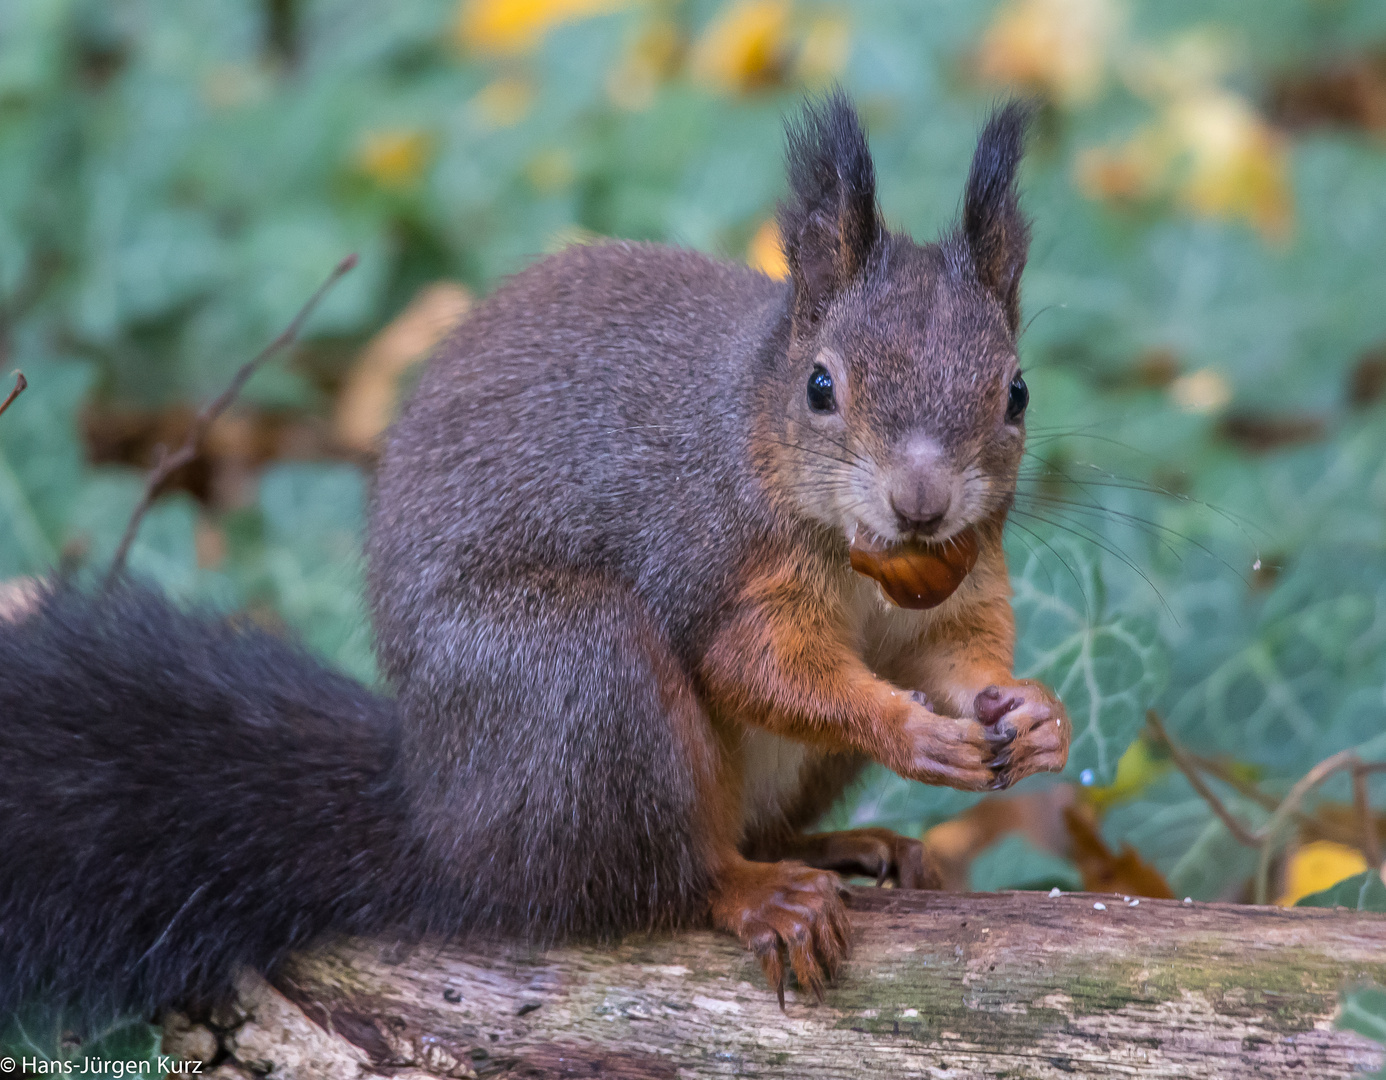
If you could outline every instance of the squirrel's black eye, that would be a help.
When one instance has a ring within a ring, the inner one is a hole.
[[[1027,407],[1029,399],[1029,390],[1022,376],[1018,375],[1010,382],[1009,397],[1006,418],[1009,423],[1018,423],[1023,416]]]
[[[808,404],[813,411],[823,413],[831,413],[836,409],[833,378],[827,369],[821,365],[815,365],[808,380],[807,393]]]

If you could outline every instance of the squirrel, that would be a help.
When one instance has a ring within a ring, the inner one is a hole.
[[[1065,765],[1071,729],[1060,701],[1044,686],[1011,674],[1015,631],[1001,537],[1022,457],[1028,392],[1018,367],[1019,287],[1030,235],[1015,189],[1029,110],[1014,101],[995,110],[978,138],[957,227],[922,246],[884,226],[864,126],[840,89],[787,122],[788,195],[777,212],[787,280],[689,251],[627,241],[570,247],[504,282],[438,348],[379,457],[366,544],[369,600],[388,696],[365,689],[270,633],[178,606],[129,581],[95,594],[58,582],[28,615],[0,626],[0,1014],[42,997],[87,1014],[216,1001],[243,963],[268,973],[288,953],[327,936],[390,931],[422,935],[510,934],[539,944],[709,924],[735,935],[754,954],[783,1007],[787,974],[818,995],[851,948],[842,873],[913,888],[937,885],[921,842],[879,829],[807,832],[870,760],[921,782],[982,791]]]

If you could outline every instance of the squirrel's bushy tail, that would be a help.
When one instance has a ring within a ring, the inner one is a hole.
[[[263,970],[323,932],[366,932],[396,919],[415,889],[402,799],[393,778],[398,736],[392,705],[268,633],[181,611],[153,592],[124,584],[97,596],[59,585],[26,617],[0,624],[0,1017],[31,999],[64,1004],[85,1016],[214,999],[228,988],[238,964]]]

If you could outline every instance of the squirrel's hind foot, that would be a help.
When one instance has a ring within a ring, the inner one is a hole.
[[[822,1000],[824,984],[834,976],[840,963],[850,952],[851,931],[844,900],[848,893],[836,874],[811,868],[798,862],[755,863],[738,859],[719,871],[712,899],[712,914],[715,925],[736,935],[759,960],[769,982],[784,1008],[786,963],[801,987]]]
[[[921,841],[881,828],[864,828],[797,836],[780,850],[782,854],[802,861],[811,866],[846,875],[856,875],[874,878],[878,886],[889,881],[901,889],[940,889],[941,883],[937,868]]]

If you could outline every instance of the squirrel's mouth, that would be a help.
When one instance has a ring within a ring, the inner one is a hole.
[[[975,564],[978,556],[978,542],[975,529],[970,527],[942,542],[911,540],[888,542],[858,525],[849,542],[850,563],[854,570],[877,581],[888,598],[899,607],[918,610],[932,608],[942,603],[955,592]]]

